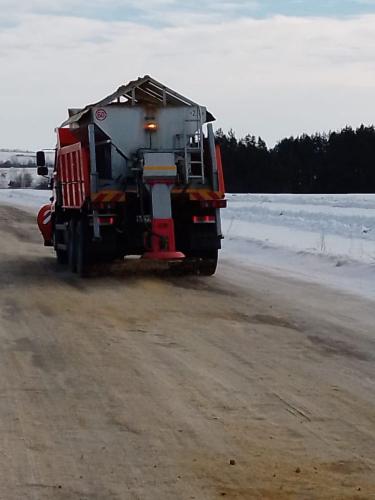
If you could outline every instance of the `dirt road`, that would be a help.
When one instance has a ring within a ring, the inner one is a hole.
[[[51,250],[43,248],[32,216],[13,208],[0,206],[0,500],[90,500],[289,499],[375,499],[375,347],[374,304],[326,289],[252,270],[244,270],[224,261],[216,278],[177,278],[158,268],[146,269],[137,261],[115,266],[82,282],[57,266]]]

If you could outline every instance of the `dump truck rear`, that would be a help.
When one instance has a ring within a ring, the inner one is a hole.
[[[53,195],[51,203],[42,207],[38,215],[38,224],[43,236],[45,245],[54,247],[59,262],[68,264],[72,271],[84,276],[94,263],[122,258],[128,255],[139,255],[147,259],[162,260],[177,264],[182,269],[205,275],[211,275],[215,273],[222,236],[219,210],[226,205],[220,150],[215,141],[212,124],[214,118],[206,109],[148,76],[119,87],[117,91],[100,101],[80,109],[69,110],[69,117],[57,130],[57,144],[53,177]],[[39,175],[47,175],[43,151],[36,154]]]

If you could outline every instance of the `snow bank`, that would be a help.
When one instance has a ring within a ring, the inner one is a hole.
[[[228,195],[228,208],[223,211],[223,231],[225,238],[223,245],[223,255],[226,259],[234,257],[244,265],[256,266],[318,282],[375,298],[375,195]]]

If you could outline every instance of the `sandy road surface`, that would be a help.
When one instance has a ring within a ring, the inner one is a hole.
[[[97,274],[82,282],[56,266],[51,250],[42,248],[33,217],[9,206],[0,208],[0,500],[91,500],[148,499],[152,500],[215,499],[316,499],[375,499],[375,347],[374,304],[311,285],[239,268],[225,261],[215,278],[176,278],[160,269],[145,269],[137,261],[111,268],[109,276]]]

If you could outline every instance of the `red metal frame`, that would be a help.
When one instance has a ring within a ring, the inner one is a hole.
[[[62,147],[58,150],[57,159],[57,175],[62,187],[63,208],[69,208],[78,209],[82,207],[86,199],[89,195],[90,189],[88,159],[88,153],[79,142],[71,145]]]
[[[66,128],[58,128],[57,130],[58,148],[75,144],[80,141],[78,139],[70,129]]]
[[[65,128],[57,128],[58,141],[56,177],[62,188],[62,204],[63,208],[80,209],[83,205],[90,192],[89,161],[89,154],[72,130]]]
[[[221,149],[219,144],[216,144],[216,156],[217,160],[218,176],[218,184],[219,192],[224,194],[225,192],[225,186],[223,170],[222,162]]]

